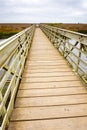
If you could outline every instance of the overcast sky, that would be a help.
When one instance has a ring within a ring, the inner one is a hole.
[[[33,23],[50,22],[68,23],[87,23],[87,0],[0,0],[0,22],[3,23],[16,23]]]

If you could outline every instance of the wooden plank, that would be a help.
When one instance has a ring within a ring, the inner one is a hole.
[[[11,121],[20,121],[33,120],[37,120],[52,119],[65,118],[69,117],[68,118],[72,117],[76,117],[87,116],[87,104],[80,104],[76,105],[69,105],[63,106],[47,107],[33,107],[27,108],[29,107],[25,108],[15,108],[12,114]]]
[[[55,72],[64,72],[71,71],[71,68],[66,68],[68,69],[64,68],[59,68],[55,69],[57,68],[51,69],[32,69],[32,70],[28,68],[29,69],[26,69],[25,68],[24,73],[38,73],[36,72],[47,73],[45,72],[49,73],[52,72],[50,73]]]
[[[56,73],[53,72],[51,73],[24,73],[22,77],[30,77],[28,78],[33,77],[50,77],[63,76],[70,76],[68,75],[72,76],[70,75],[76,75],[72,72],[65,72],[67,73],[61,72],[54,72]]]
[[[68,61],[63,58],[62,59],[59,55],[58,57],[60,57],[56,59],[58,60],[55,60],[54,64],[55,64],[58,63],[56,64],[63,63],[68,63]],[[36,60],[41,63],[43,62],[44,64],[45,62],[49,63],[53,63],[54,62],[50,59],[51,60],[46,59],[46,55],[45,58],[44,62],[43,59],[42,61],[43,56],[41,56],[41,60]],[[35,60],[30,60],[30,58],[27,58],[27,62],[25,63],[31,63]],[[34,57],[37,58],[39,56]],[[40,55],[41,55],[41,54],[40,53]]]
[[[47,97],[39,97],[35,98],[37,97],[33,98],[20,98],[22,99],[18,98],[17,97],[16,102],[15,107],[34,107],[38,106],[36,107],[45,106],[55,106],[59,105],[57,106],[62,105],[68,105],[85,103],[87,104],[87,94],[83,94],[85,95],[75,95],[61,96]]]
[[[19,90],[18,93],[17,97],[28,97],[41,96],[53,96],[66,95],[79,94],[87,94],[87,89],[83,87],[75,87],[77,88],[73,87],[75,88],[65,88],[51,89],[37,89],[33,90],[35,89],[25,90]]]
[[[44,58],[40,58],[36,57],[37,58],[29,58],[29,60],[35,61],[39,60],[40,61],[41,60],[46,61],[46,60],[50,61],[54,61],[55,63],[55,61],[58,62],[59,62],[59,59],[57,58],[46,58],[48,57]]]
[[[38,58],[34,59],[28,59],[34,61],[35,62],[40,61],[47,62],[45,61],[50,62],[59,62],[60,59],[45,59],[47,58],[43,59],[39,59]],[[26,62],[29,63],[29,62],[30,61]]]
[[[62,58],[59,55],[56,55],[55,54],[52,56],[50,57],[51,54],[48,53],[46,54],[44,53],[43,54],[41,53],[39,54],[37,53],[34,55],[32,53],[27,57],[27,59],[29,61],[30,58],[31,58],[31,60],[34,60],[35,58],[41,59],[42,60],[42,59],[46,59],[47,60],[47,59],[55,59],[55,58],[58,60],[57,62],[59,61],[63,63],[65,61],[65,62],[68,62],[66,60],[64,60],[63,56]],[[49,54],[49,55],[48,54]]]
[[[38,62],[40,63],[36,62],[29,62],[31,63],[26,63],[25,68],[28,67],[32,66],[32,67],[36,66],[34,67],[43,66],[52,66],[65,65],[69,63],[63,63],[57,62],[59,63],[50,62],[52,63],[48,62],[47,63],[45,62]]]
[[[42,58],[57,58],[57,60],[59,55],[57,53],[56,55],[54,54],[50,57],[51,56],[47,53],[43,53],[45,52],[41,53],[38,53],[40,54],[36,53],[34,54],[30,53],[27,58],[27,59],[30,58],[37,58],[35,57]],[[52,53],[53,52],[49,53],[52,54]],[[61,59],[63,59],[62,57]],[[45,51],[45,50],[44,49],[44,51]],[[36,51],[35,50],[35,52],[36,52]]]
[[[24,72],[20,86],[18,92],[14,110],[13,111],[11,119],[11,122],[8,130],[38,130],[86,130],[87,128],[87,90],[81,82],[79,77],[75,74],[74,73],[71,67],[68,63],[53,46],[44,34],[38,29],[37,28],[33,41],[33,43],[30,50],[30,54],[28,55],[26,63]]]
[[[63,62],[59,61],[61,60],[60,57],[57,61],[56,59],[55,62],[52,60],[46,60],[46,58],[43,62],[43,60],[35,60],[37,61],[33,60],[27,59],[26,64],[35,63],[51,63],[49,64],[53,63],[57,64],[55,63],[65,63]],[[66,63],[68,62],[64,62]]]
[[[79,80],[79,78],[78,77],[74,75],[75,76],[71,75],[73,76],[67,76],[53,77],[46,77],[42,78],[38,77],[33,78],[35,77],[31,78],[29,78],[25,77],[27,78],[22,78],[22,81],[20,82],[34,82],[32,83],[37,82],[41,82],[39,83],[46,82],[54,82],[67,81]]]
[[[77,118],[67,118],[61,119],[47,120],[43,120],[29,121],[14,122],[11,122],[8,130],[87,130],[87,117],[79,117]]]
[[[51,63],[47,62],[49,63],[44,62],[34,63],[36,62],[33,63],[29,64],[31,63],[27,64],[26,64],[25,68],[30,67],[48,67],[46,66],[53,67],[58,67],[59,66],[66,67],[68,63],[59,63],[61,62],[57,63],[52,63],[54,62]]]
[[[38,50],[40,51],[37,50],[35,51],[30,51],[28,57],[31,56],[43,56],[43,57],[47,56],[52,55],[52,51],[47,51],[43,50],[44,51],[40,50],[42,51]],[[60,54],[57,52],[53,51],[53,56],[57,57],[57,59]],[[43,52],[45,51],[45,53]]]
[[[61,82],[51,82],[45,83],[47,82],[43,83],[21,83],[19,89],[37,89],[50,88],[52,89],[57,88],[62,88],[66,87],[64,88],[69,87],[78,87],[85,86],[80,82],[82,81],[71,81],[73,82],[68,81],[65,81]]]
[[[66,65],[62,65],[62,64],[58,66],[26,66],[25,69],[31,69],[29,70],[34,69],[32,70],[37,69],[56,69],[59,68],[57,69],[61,68],[59,69],[66,68],[67,70],[68,66]]]

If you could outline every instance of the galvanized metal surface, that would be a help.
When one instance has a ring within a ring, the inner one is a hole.
[[[9,122],[9,118],[14,106],[14,102],[16,94],[21,77],[22,73],[24,69],[24,66],[28,52],[30,47],[34,32],[35,27],[34,25],[30,27],[15,35],[8,39],[4,41],[0,44],[0,129],[3,130],[5,129]]]

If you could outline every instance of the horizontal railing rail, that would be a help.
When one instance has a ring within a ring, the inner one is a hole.
[[[22,74],[24,67],[24,66],[28,52],[33,38],[35,27],[33,24],[32,26],[15,35],[10,38],[9,38],[3,42],[0,43],[0,126],[1,130],[3,130],[8,126],[10,115],[13,109],[14,105],[14,103],[18,87],[19,83],[21,79]]]
[[[87,35],[86,35],[79,33],[71,31],[64,29],[59,28],[44,24],[40,25],[40,26],[42,30],[47,36],[54,45],[68,61],[73,67],[75,72],[79,74],[81,78],[85,81],[86,84],[87,82]]]

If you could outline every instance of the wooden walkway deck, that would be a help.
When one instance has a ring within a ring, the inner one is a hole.
[[[58,52],[38,27],[35,32],[35,34],[30,52],[27,59],[25,68],[20,86],[18,92],[16,100],[15,107],[12,114],[9,127],[9,130],[87,130],[87,91],[86,87],[82,84],[79,78],[72,70],[72,69],[68,63]]]

